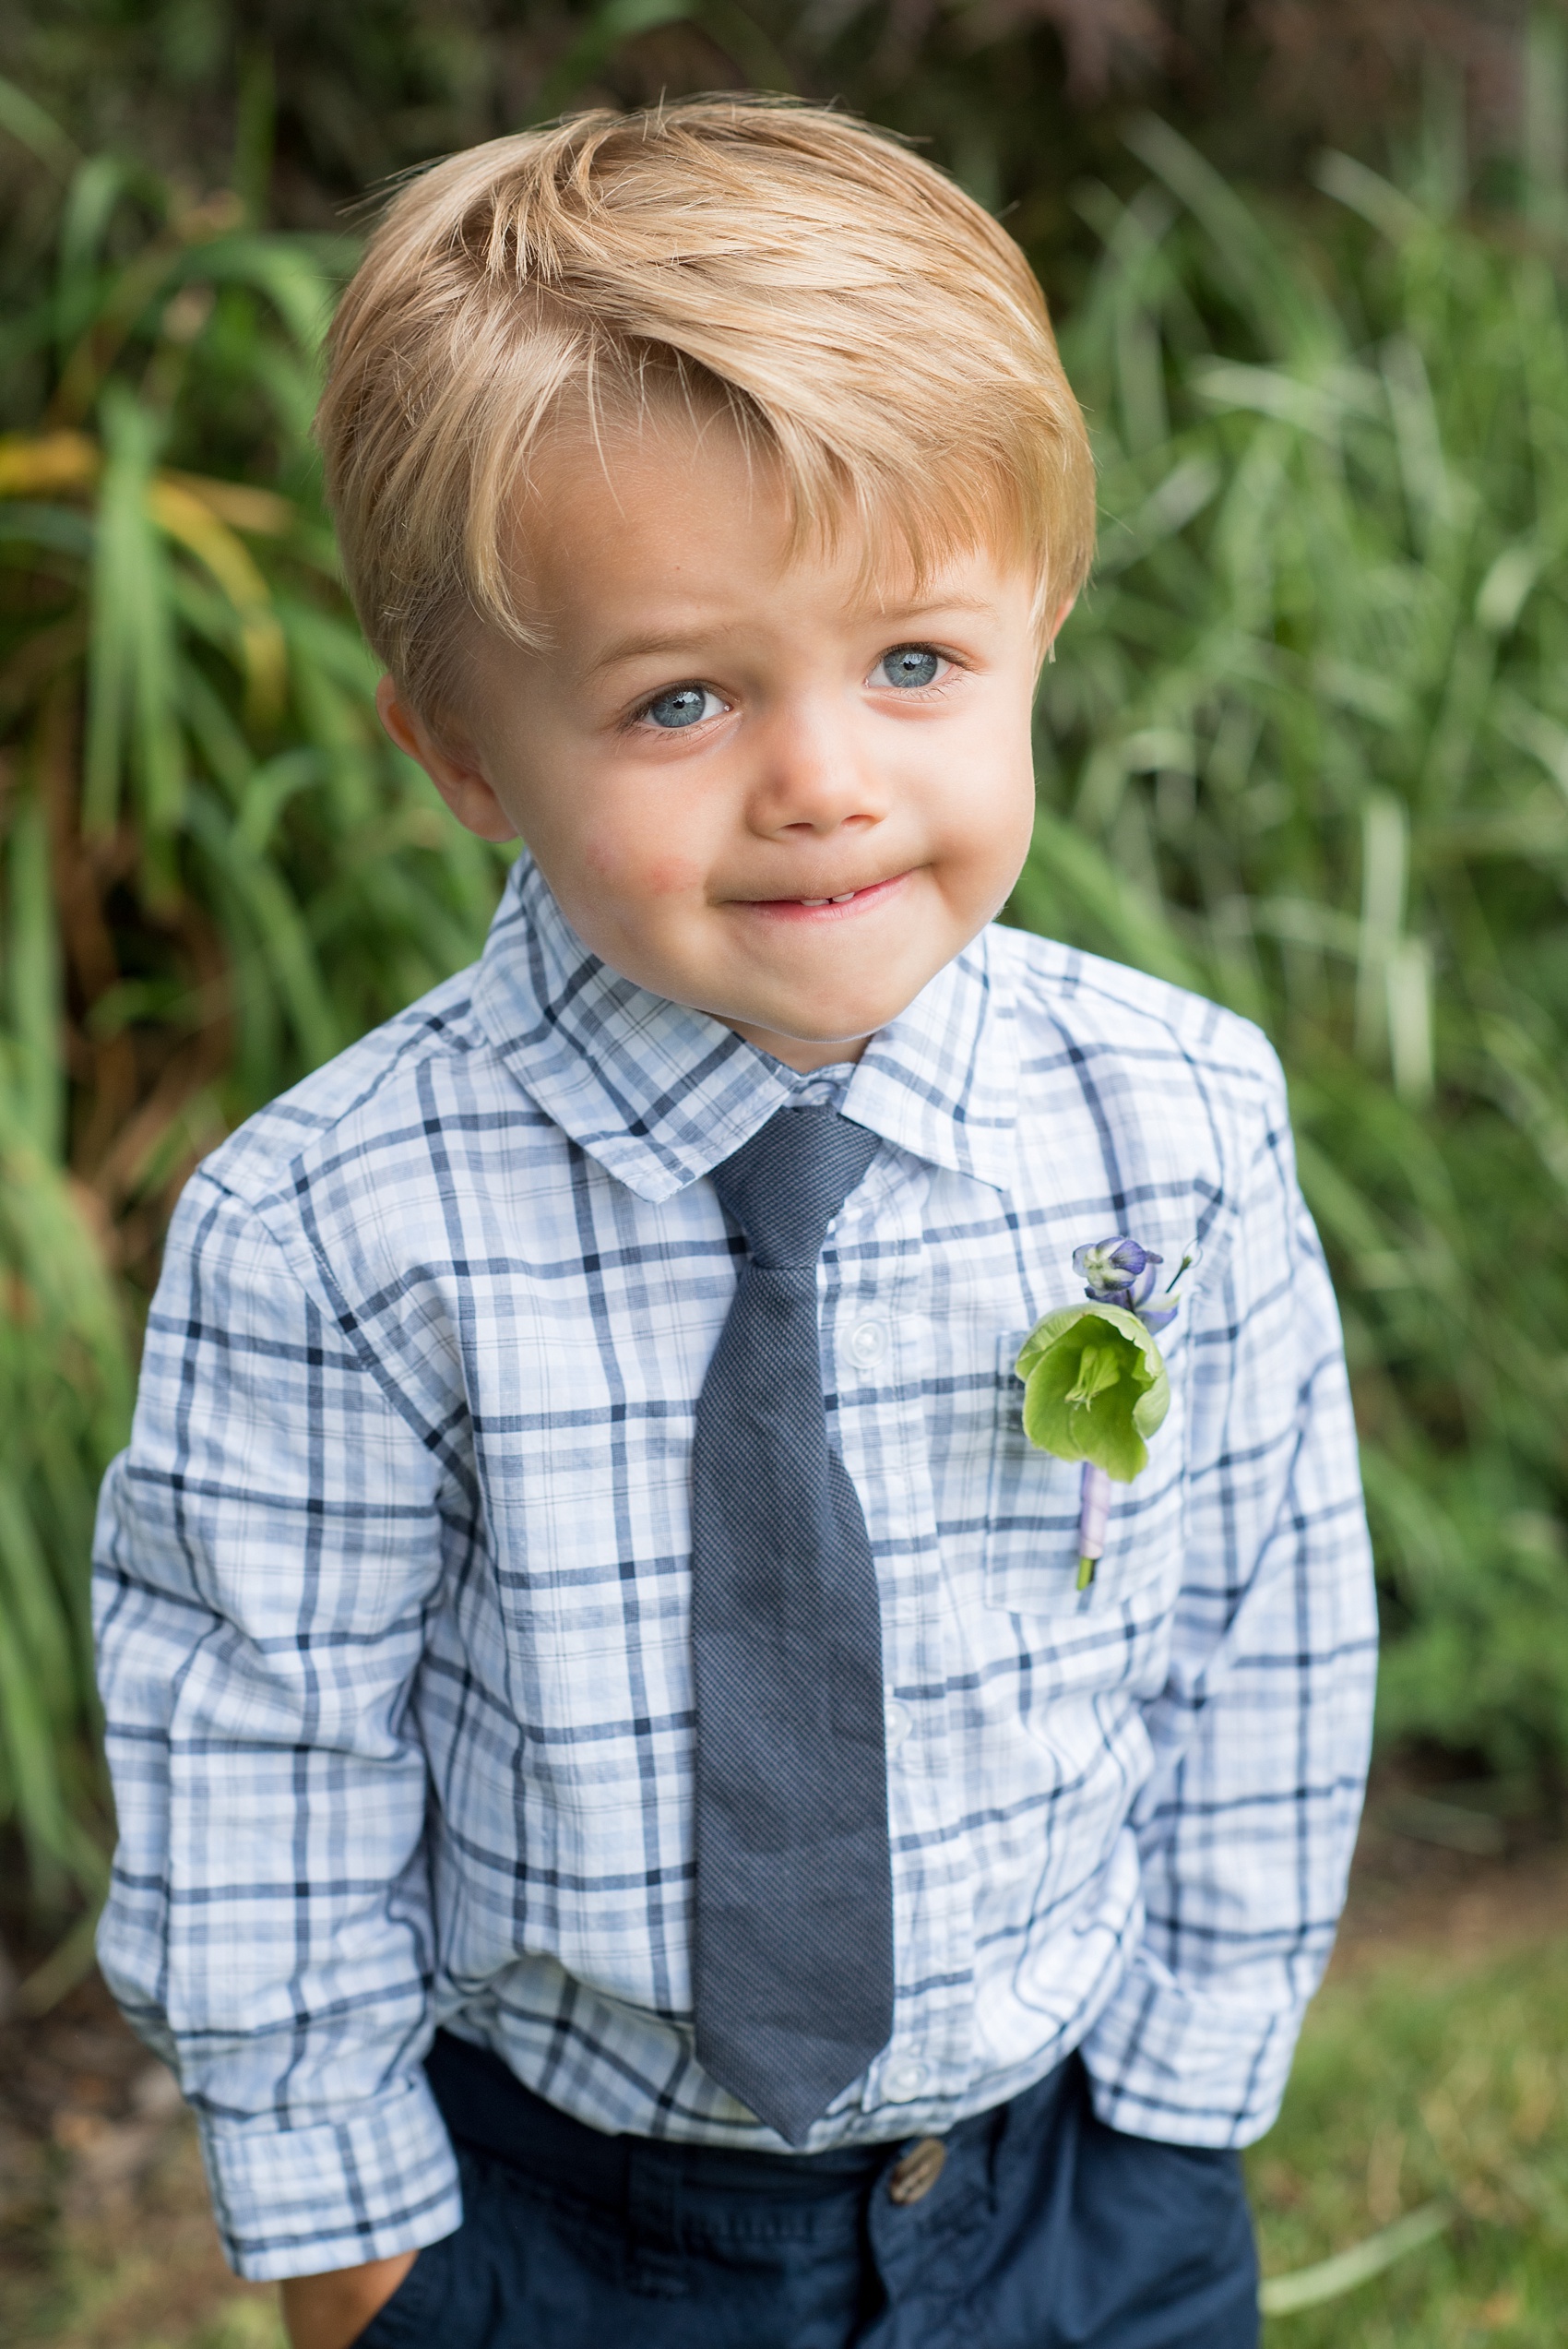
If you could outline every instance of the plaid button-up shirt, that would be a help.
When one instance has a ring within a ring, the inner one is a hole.
[[[100,1953],[131,2020],[174,2065],[200,2118],[220,2224],[241,2272],[265,2278],[342,2265],[436,2240],[459,2222],[454,2160],[419,2062],[438,2022],[488,2045],[541,2095],[600,2129],[778,2148],[693,2059],[688,1467],[695,1397],[734,1289],[738,1248],[706,1175],[789,1099],[800,1080],[715,1021],[649,996],[586,954],[526,859],[509,887],[482,960],[252,1119],[190,1181],[149,1323],[135,1433],[103,1489],[95,1590],[120,1841]],[[1127,2131],[1209,2146],[1245,2142],[1269,2124],[1339,1910],[1366,1759],[1375,1629],[1353,1429],[1330,1283],[1296,1186],[1278,1064],[1253,1027],[1192,996],[1056,945],[991,928],[870,1043],[842,1103],[883,1145],[831,1231],[819,1274],[828,1426],[861,1496],[881,1590],[898,1992],[893,2040],[814,2128],[809,2149],[937,2131],[1017,2092],[1080,2047],[1101,2117]],[[1075,1589],[1079,1473],[1026,1443],[1013,1358],[1038,1317],[1079,1296],[1072,1249],[1119,1230],[1176,1260],[1194,1238],[1204,1252],[1165,1345],[1173,1401],[1142,1477],[1118,1489],[1094,1586]]]

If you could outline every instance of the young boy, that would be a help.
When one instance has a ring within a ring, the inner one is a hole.
[[[1374,1627],[1352,1429],[1331,1291],[1294,1180],[1278,1065],[1248,1024],[1142,976],[994,925],[1031,838],[1031,692],[1090,556],[1092,469],[1036,286],[1005,233],[932,168],[842,115],[729,99],[570,122],[459,155],[399,194],[339,314],[320,434],[350,584],[386,672],[384,722],[475,832],[527,840],[481,961],[253,1119],[190,1182],[150,1321],[135,1435],[102,1498],[98,1620],[122,1841],[100,1947],[107,1979],[199,2114],[219,2225],[242,2274],[279,2279],[297,2349],[599,2349],[605,2343],[859,2349],[1238,2349],[1255,2339],[1255,2270],[1235,2149],[1268,2127],[1339,1910],[1366,1757]],[[1173,1400],[1142,1476],[1118,1491],[1099,1574],[1077,1590],[1078,1473],[1026,1442],[1014,1359],[1037,1318],[1081,1295],[1073,1250],[1117,1234],[1199,1269],[1164,1340]]]

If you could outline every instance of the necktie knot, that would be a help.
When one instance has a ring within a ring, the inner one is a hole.
[[[723,1209],[743,1231],[756,1266],[766,1270],[814,1268],[830,1223],[863,1176],[877,1148],[877,1137],[829,1107],[781,1108],[758,1132],[711,1173]]]

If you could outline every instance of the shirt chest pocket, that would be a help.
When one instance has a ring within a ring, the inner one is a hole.
[[[1181,1398],[1174,1389],[1168,1421],[1151,1443],[1149,1464],[1131,1485],[1114,1485],[1105,1550],[1087,1590],[1077,1590],[1082,1466],[1057,1459],[1029,1444],[1022,1425],[1024,1389],[1013,1367],[1028,1332],[1019,1330],[998,1341],[996,1365],[996,1401],[991,1425],[982,1571],[986,1604],[1026,1616],[1099,1615],[1136,1593],[1173,1598],[1181,1569],[1182,1490]]]

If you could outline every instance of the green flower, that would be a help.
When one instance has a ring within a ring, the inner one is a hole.
[[[1026,1435],[1034,1445],[1067,1461],[1085,1461],[1101,1468],[1115,1482],[1130,1483],[1147,1463],[1146,1439],[1162,1425],[1170,1401],[1167,1374],[1158,1344],[1134,1314],[1115,1305],[1088,1304],[1062,1309],[1046,1317],[1030,1335],[1017,1359],[1016,1371],[1027,1386],[1022,1417]]]

